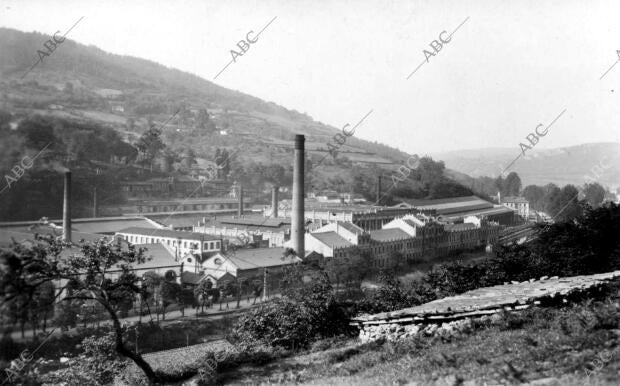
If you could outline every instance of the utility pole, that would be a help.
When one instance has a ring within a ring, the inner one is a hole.
[[[237,279],[236,277],[237,283],[237,307],[235,308],[240,308],[241,292],[241,282],[238,277],[239,273],[237,273]]]
[[[266,301],[267,297],[267,270],[268,269],[264,268],[263,286],[263,301]]]
[[[93,189],[93,212],[92,217],[97,217],[98,213],[97,193],[97,189],[96,185]]]

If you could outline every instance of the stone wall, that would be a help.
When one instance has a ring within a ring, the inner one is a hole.
[[[389,341],[395,341],[401,339],[411,338],[417,335],[430,336],[458,336],[470,332],[472,328],[472,318],[464,318],[466,319],[457,320],[450,322],[423,324],[412,324],[390,323],[371,325],[365,325],[360,330],[359,337],[363,343],[378,340],[383,338]]]

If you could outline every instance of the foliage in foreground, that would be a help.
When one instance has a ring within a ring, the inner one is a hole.
[[[31,246],[14,243],[10,249],[0,250],[0,304],[4,309],[18,307],[29,310],[36,292],[44,285],[51,282],[65,283],[55,297],[67,293],[61,301],[83,300],[97,303],[110,315],[114,336],[114,348],[119,355],[130,359],[140,367],[151,382],[162,382],[179,381],[194,374],[189,373],[176,376],[155,372],[139,353],[129,346],[118,315],[135,296],[144,296],[141,280],[132,269],[132,264],[145,263],[144,251],[130,246],[126,248],[103,239],[94,243],[83,243],[76,245],[65,243],[51,237],[38,237]]]
[[[269,368],[249,368],[221,375],[220,381],[234,383],[270,384],[284,381],[298,383],[356,385],[405,384],[414,380],[422,384],[460,384],[472,379],[477,384],[519,384],[547,377],[561,377],[559,384],[582,385],[592,379],[594,384],[617,384],[620,365],[620,291],[617,285],[607,298],[597,301],[585,300],[568,307],[535,308],[515,313],[500,314],[498,318],[476,323],[476,329],[470,334],[457,337],[429,337],[421,336],[396,342],[379,341],[363,344],[354,339],[343,342],[329,340],[324,345],[322,340],[314,344],[320,351],[289,358]]]
[[[317,338],[335,335],[348,332],[348,317],[336,301],[333,289],[326,273],[298,265],[288,272],[285,279],[291,285],[285,286],[284,297],[254,309],[240,316],[231,336],[233,341],[243,346],[262,344],[287,348],[295,348],[306,347]]]

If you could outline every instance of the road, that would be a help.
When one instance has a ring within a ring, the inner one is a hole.
[[[183,316],[180,310],[171,311],[166,313],[165,321],[160,314],[160,323],[162,326],[174,321],[194,319],[201,319],[212,320],[219,319],[228,314],[246,311],[253,306],[253,298],[240,300],[240,308],[236,308],[236,301],[231,301],[226,309],[226,303],[222,303],[222,310],[219,309],[219,304],[214,305],[213,307],[204,309],[205,315],[198,315],[200,308],[196,309],[189,308],[185,309],[185,315]],[[24,338],[22,338],[19,326],[13,326],[13,331],[9,334],[13,340],[18,341],[31,340],[33,337],[33,329],[25,330]],[[120,319],[121,323],[125,324],[138,322],[140,319],[143,322],[150,322],[151,316],[147,315],[141,317],[137,315]],[[62,330],[58,327],[47,327],[47,333],[49,337],[62,335]],[[72,328],[64,333],[76,333],[77,328]],[[101,325],[111,324],[111,320],[101,321]],[[156,317],[153,313],[152,320],[157,321]],[[258,305],[262,302],[258,299],[255,305]],[[40,328],[36,334],[41,334]]]

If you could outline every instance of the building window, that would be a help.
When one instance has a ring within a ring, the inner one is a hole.
[[[184,241],[183,243],[183,247],[186,248],[187,248],[187,241]]]
[[[203,247],[204,249],[208,249],[208,242],[204,242]]]
[[[170,241],[168,238],[167,243],[167,245],[170,245]]]
[[[220,247],[220,242],[218,242],[220,241],[216,242],[216,249],[219,249]]]

